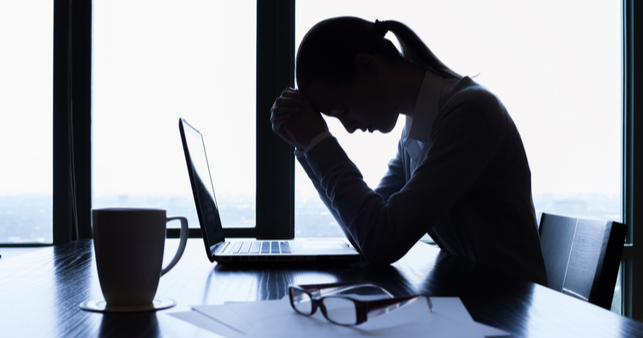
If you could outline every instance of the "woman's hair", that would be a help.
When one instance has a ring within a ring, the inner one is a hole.
[[[441,62],[409,27],[402,23],[392,20],[371,22],[355,17],[336,17],[319,22],[309,30],[300,44],[296,61],[296,76],[299,89],[304,88],[313,82],[320,80],[330,85],[353,82],[357,72],[355,61],[356,56],[363,53],[381,57],[387,62],[393,65],[398,64],[407,60],[425,69],[433,72],[445,78],[460,78],[460,76]],[[402,55],[392,43],[384,37],[388,31],[392,32],[398,40],[402,49]]]

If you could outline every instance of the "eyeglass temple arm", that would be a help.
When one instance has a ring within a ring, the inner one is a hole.
[[[399,297],[391,299],[386,299],[370,301],[356,301],[356,306],[364,306],[367,318],[363,318],[362,322],[391,312],[410,304],[420,299],[425,299],[431,312],[433,306],[431,300],[426,295],[410,295],[412,296]],[[358,322],[362,319],[360,318]]]
[[[366,287],[371,287],[376,288],[381,290],[385,293],[390,297],[394,297],[389,291],[382,287],[378,285],[370,283],[362,283],[358,284],[352,283],[335,283],[333,284],[319,284],[299,285],[299,287],[312,292],[317,292],[317,296],[320,297],[334,294],[347,291],[354,289]]]

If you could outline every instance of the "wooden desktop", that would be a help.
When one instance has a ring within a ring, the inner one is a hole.
[[[370,281],[378,283],[399,295],[422,293],[432,296],[459,296],[475,320],[512,333],[514,337],[643,337],[643,324],[547,288],[447,254],[430,245],[419,243],[403,258],[391,266],[379,267],[270,268],[266,269],[225,267],[209,263],[201,239],[190,239],[184,255],[176,267],[161,279],[157,296],[171,298],[178,302],[176,307],[156,312],[102,314],[83,311],[78,305],[83,301],[102,298],[94,261],[92,240],[82,240],[46,248],[10,259],[0,259],[0,337],[217,337],[217,335],[167,315],[172,312],[189,311],[191,305],[212,304],[228,301],[248,301],[278,299],[286,295],[288,284]],[[169,239],[166,252],[173,253],[178,241]]]

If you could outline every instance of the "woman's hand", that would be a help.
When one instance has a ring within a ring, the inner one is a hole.
[[[295,89],[287,87],[275,101],[272,106],[270,119],[273,131],[290,144],[297,147],[297,144],[291,136],[287,132],[284,126],[291,118],[293,115],[297,115],[302,104],[302,100],[303,96]]]
[[[270,119],[273,131],[279,135],[284,140],[302,151],[306,148],[312,139],[318,135],[328,130],[326,123],[320,113],[315,111],[309,101],[296,89],[290,88],[286,88],[282,93],[275,101],[271,110],[271,115]]]

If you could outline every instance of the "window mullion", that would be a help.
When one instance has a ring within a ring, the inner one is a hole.
[[[623,105],[624,109],[623,126],[623,189],[624,223],[628,225],[627,244],[624,251],[624,314],[634,319],[643,320],[643,289],[640,285],[643,278],[643,263],[640,246],[637,242],[636,232],[638,219],[643,219],[643,182],[636,179],[635,174],[641,172],[640,168],[643,157],[643,143],[640,135],[643,135],[643,120],[633,118],[639,109],[635,102],[635,98],[643,94],[638,79],[643,79],[643,75],[637,76],[641,71],[641,67],[635,68],[635,57],[641,45],[639,41],[642,35],[636,34],[637,27],[635,18],[641,15],[641,10],[634,6],[635,1],[625,0],[623,4],[623,22],[624,26],[623,55]]]
[[[281,1],[257,1],[257,116],[257,204],[256,208],[257,226],[256,238],[294,238],[294,163],[293,148],[272,132],[269,116],[269,112],[274,100],[286,87],[294,85],[294,0],[285,0]]]
[[[54,4],[54,41],[53,146],[53,218],[54,244],[67,242],[76,238],[91,238],[91,59],[92,3],[84,1],[56,0]]]

